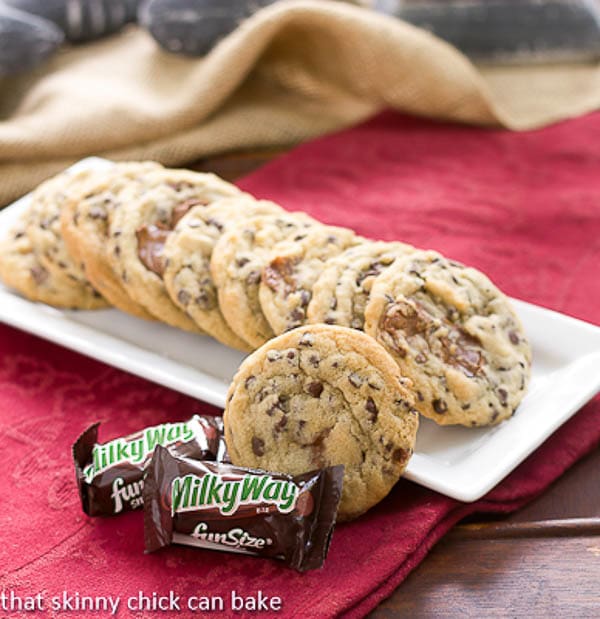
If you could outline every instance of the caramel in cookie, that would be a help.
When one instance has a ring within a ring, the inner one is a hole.
[[[416,406],[421,413],[442,425],[455,424],[470,426],[494,425],[511,416],[524,396],[530,373],[531,351],[520,322],[505,295],[498,290],[487,277],[477,270],[447,259],[434,251],[418,251],[398,261],[375,281],[365,313],[365,331],[381,343],[396,360],[402,372],[414,381],[417,398]]]
[[[248,351],[254,348],[232,329],[223,316],[220,305],[216,286],[211,273],[211,259],[214,246],[230,224],[235,224],[258,215],[281,212],[281,208],[272,202],[255,200],[249,196],[241,196],[236,198],[227,198],[205,206],[198,205],[191,209],[179,222],[167,241],[164,252],[165,260],[164,281],[173,302],[190,316],[199,326],[216,339],[231,347]]]
[[[326,261],[339,254],[345,249],[358,243],[360,239],[349,229],[323,225],[317,227],[301,239],[283,241],[274,247],[263,270],[259,292],[260,306],[274,333],[279,334],[304,324],[307,319],[307,308],[311,300],[313,286],[325,267]]]
[[[390,243],[365,240],[364,242],[346,250],[326,263],[325,268],[313,287],[312,298],[307,310],[308,322],[332,324],[360,329],[364,327],[364,312],[374,280],[399,258],[405,256],[414,250],[412,246],[398,242]]]
[[[285,239],[299,241],[311,232],[312,228],[322,224],[302,213],[290,213],[280,212],[244,219],[234,226],[229,226],[214,247],[211,260],[211,273],[218,290],[219,304],[224,317],[233,330],[240,335],[253,347],[257,348],[275,335],[262,311],[259,300],[259,290],[262,274],[268,255],[275,244]]]

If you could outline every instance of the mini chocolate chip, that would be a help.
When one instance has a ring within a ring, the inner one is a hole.
[[[469,409],[471,405],[468,403],[466,404],[465,404],[461,406],[462,410],[467,410]]]
[[[300,346],[312,347],[314,343],[314,335],[309,332],[305,332],[301,337],[298,343],[299,347]]]
[[[420,402],[422,402],[424,401],[424,397],[422,393],[419,391],[416,392],[417,398]]]
[[[166,184],[172,189],[177,192],[179,192],[183,189],[186,188],[190,189],[192,188],[192,184],[190,182],[186,181],[178,181],[176,182],[167,182]]]
[[[43,266],[39,265],[40,266],[34,266],[30,271],[32,277],[34,281],[38,286],[44,283],[48,277],[49,273]]]
[[[415,361],[420,364],[422,364],[426,362],[427,360],[427,356],[423,353],[418,353],[415,357]]]
[[[249,285],[255,285],[260,283],[261,279],[261,275],[260,271],[253,270],[247,275],[246,279],[246,283]]]
[[[348,380],[354,387],[359,388],[363,383],[363,379],[357,374],[353,372],[348,376]]]
[[[512,344],[517,345],[519,344],[520,340],[518,335],[515,331],[511,331],[508,333],[509,337],[509,338]]]
[[[363,321],[359,318],[356,317],[351,320],[350,327],[354,329],[361,330],[362,330],[363,326]]]
[[[298,423],[299,428],[301,429],[306,425],[306,421],[304,420],[299,420]]]
[[[179,303],[185,306],[187,306],[189,303],[191,299],[191,295],[185,290],[181,289],[177,294],[177,299]]]
[[[378,409],[374,401],[371,397],[368,397],[367,402],[366,400],[365,408],[370,414],[370,418],[372,422],[375,422],[377,418],[378,414]]]
[[[458,311],[454,308],[448,308],[446,315],[448,320],[455,322],[459,319],[459,315]]]
[[[300,301],[301,305],[303,308],[307,306],[308,306],[309,303],[311,298],[311,294],[310,292],[306,290],[302,290],[300,294]]]
[[[309,358],[309,362],[314,368],[318,367],[320,363],[320,359],[318,355],[314,354],[311,354]]]
[[[447,404],[444,400],[440,399],[436,399],[432,402],[434,410],[434,411],[439,414],[444,414],[448,409]]]
[[[280,353],[276,350],[269,350],[266,355],[267,359],[269,362],[273,362],[279,360],[281,357]]]
[[[224,231],[224,227],[222,223],[217,220],[213,218],[209,218],[206,223],[211,226],[215,227],[220,232]]]
[[[286,354],[287,358],[292,359],[294,359],[296,355],[295,351],[291,350]]]
[[[114,253],[116,257],[119,257],[121,252],[121,250],[119,245],[117,245],[114,250]]]
[[[256,376],[252,375],[251,375],[246,379],[244,384],[246,389],[250,389],[249,388],[256,380]]]
[[[278,398],[278,402],[277,407],[278,405],[279,409],[286,413],[289,412],[290,407],[289,404],[289,396],[285,395],[280,395]]]
[[[241,268],[251,261],[248,258],[244,257],[236,260],[236,266],[239,268]]]
[[[214,294],[212,290],[211,291],[203,290],[195,297],[194,302],[200,307],[205,310],[209,310],[215,307],[217,302]]]
[[[498,388],[498,393],[500,402],[503,407],[507,407],[507,400],[508,394],[506,390],[502,388],[500,388],[499,390]]]
[[[274,427],[276,431],[280,432],[284,429],[287,424],[288,418],[287,420],[287,416],[284,415],[275,425]]]
[[[255,455],[260,457],[264,455],[264,441],[261,439],[255,436],[253,436],[252,441],[252,450]]]
[[[290,314],[290,319],[294,322],[302,322],[305,316],[305,310],[299,307],[296,307]]]
[[[101,206],[95,206],[90,209],[88,216],[92,219],[97,220],[107,220],[108,216],[106,209]]]
[[[494,409],[490,419],[492,422],[496,420],[499,416],[499,411],[498,411],[495,409]]]
[[[336,324],[335,318],[329,316],[325,318],[324,323],[325,324],[332,325]]]
[[[308,392],[312,397],[319,398],[321,394],[323,391],[323,384],[320,382],[312,382],[307,386],[307,390]]]

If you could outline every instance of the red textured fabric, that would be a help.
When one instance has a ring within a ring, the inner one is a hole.
[[[142,514],[138,512],[111,519],[88,519],[79,508],[69,448],[79,432],[96,419],[103,420],[103,440],[152,424],[186,418],[191,412],[215,409],[5,326],[0,326],[0,589],[22,595],[43,593],[46,604],[65,589],[71,594],[121,596],[118,617],[178,616],[156,612],[129,613],[125,601],[137,592],[182,595],[222,595],[228,607],[231,589],[247,596],[261,591],[283,599],[282,617],[363,616],[396,587],[452,525],[473,511],[506,512],[516,509],[540,493],[566,469],[595,446],[600,438],[600,398],[588,404],[482,501],[466,505],[402,480],[386,500],[358,521],[337,528],[324,569],[300,575],[276,562],[175,546],[152,555],[143,555]],[[241,186],[261,197],[275,199],[290,209],[305,210],[327,222],[348,225],[363,234],[388,240],[397,239],[438,250],[485,270],[508,294],[600,324],[600,184],[598,176],[599,113],[539,131],[519,134],[438,124],[386,113],[359,127],[304,145],[243,180]],[[69,616],[47,609],[43,616]],[[108,616],[81,612],[70,616]],[[183,609],[179,616],[193,616]]]

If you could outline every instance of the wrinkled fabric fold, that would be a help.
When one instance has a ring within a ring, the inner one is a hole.
[[[29,75],[0,81],[0,204],[5,204],[61,168],[86,155],[97,154],[116,159],[156,159],[169,166],[231,150],[290,145],[355,123],[388,106],[409,114],[478,125],[527,129],[594,110],[600,101],[600,69],[591,65],[477,68],[457,50],[429,33],[403,22],[348,3],[323,0],[286,0],[261,10],[204,58],[190,58],[164,53],[146,32],[134,27],[121,34],[92,44],[64,49],[47,64]]]

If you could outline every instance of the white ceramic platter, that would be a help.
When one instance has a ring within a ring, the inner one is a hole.
[[[534,356],[532,381],[528,392],[513,418],[493,428],[440,427],[426,419],[421,421],[415,452],[405,474],[406,478],[462,501],[476,501],[498,483],[600,390],[600,328],[543,308],[515,300],[514,304],[532,344]],[[114,309],[95,311],[64,311],[30,302],[0,284],[0,321],[34,334],[109,364],[222,408],[230,380],[244,355],[226,347],[209,338],[182,332],[162,324],[143,321]],[[4,235],[29,200],[26,196],[0,212],[0,235]],[[77,167],[106,166],[107,162],[97,159],[85,159]]]

